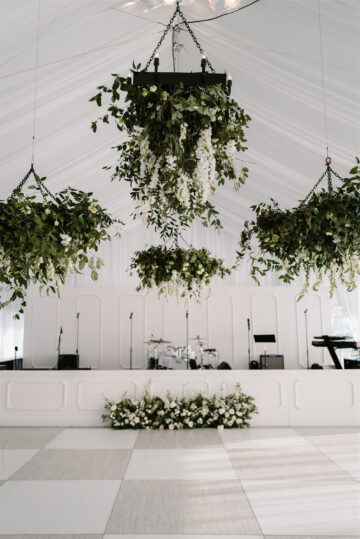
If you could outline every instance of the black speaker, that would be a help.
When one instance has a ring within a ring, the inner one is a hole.
[[[316,363],[312,364],[310,368],[313,369],[322,369],[324,368],[320,365]]]
[[[250,368],[251,370],[255,370],[260,368],[260,365],[258,361],[254,360],[250,361],[249,369]]]
[[[217,368],[219,370],[231,370],[231,369],[230,365],[226,362],[222,361],[224,362],[221,362]]]
[[[263,369],[284,369],[284,356],[282,355],[271,354],[269,355],[260,355],[260,368]]]
[[[360,360],[354,359],[344,359],[344,368],[347,369],[360,369]]]
[[[63,355],[59,355],[57,368],[59,369],[57,370],[74,370],[79,368],[79,355],[77,354],[61,354]]]

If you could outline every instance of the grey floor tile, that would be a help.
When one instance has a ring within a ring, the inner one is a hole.
[[[60,428],[14,427],[2,427],[0,430],[0,449],[41,449],[64,429]]]
[[[188,449],[211,448],[222,447],[222,442],[217,430],[218,429],[195,429],[193,430],[167,431],[153,430],[141,430],[138,437],[135,445],[135,449]]]
[[[51,450],[45,449],[38,453],[12,476],[10,480],[113,480],[122,479],[124,475],[132,450]]]
[[[315,448],[309,447],[301,447],[303,448],[245,449],[228,449],[227,451],[233,466],[237,473],[239,479],[271,479],[276,480],[284,479],[289,480],[293,479],[310,480],[350,480],[350,475],[320,451]]]
[[[211,481],[161,481],[123,481],[117,497],[105,533],[130,534],[247,534],[257,535],[261,533],[255,517],[239,481],[235,480]]]
[[[337,427],[329,426],[321,427],[317,426],[315,427],[309,426],[311,427],[291,427],[302,436],[316,436],[344,434],[360,434],[360,427],[343,427],[339,426]]]
[[[102,539],[104,535],[100,534],[42,534],[15,534],[17,535],[0,534],[1,539]]]

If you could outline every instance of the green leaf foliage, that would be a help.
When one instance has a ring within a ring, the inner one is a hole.
[[[224,267],[223,259],[212,257],[210,252],[205,249],[196,249],[192,247],[184,249],[178,247],[152,246],[148,250],[135,252],[130,268],[136,271],[140,281],[139,289],[149,290],[157,286],[159,296],[163,294],[168,295],[176,294],[178,298],[192,298],[199,300],[203,289],[210,286],[211,280],[216,276],[223,278],[230,274],[230,270]]]
[[[236,172],[233,159],[236,152],[246,150],[245,129],[251,119],[237,103],[226,95],[221,85],[206,87],[177,87],[164,89],[155,85],[148,87],[139,87],[128,84],[126,79],[114,74],[113,87],[99,87],[104,96],[110,98],[110,103],[104,116],[98,119],[106,123],[113,120],[119,131],[127,135],[126,139],[118,144],[115,148],[119,155],[119,160],[113,171],[112,179],[130,182],[130,193],[135,203],[134,217],[142,218],[143,222],[159,230],[163,238],[177,238],[180,230],[188,226],[196,217],[200,217],[205,226],[222,227],[217,212],[209,199],[219,185],[223,185],[226,180],[231,181],[237,190],[249,174],[246,168]],[[95,132],[97,122],[92,122],[92,128]],[[99,101],[98,94],[91,101]]]
[[[111,239],[109,228],[119,222],[103,209],[90,193],[68,188],[58,193],[54,198],[44,198],[42,202],[37,201],[35,195],[26,195],[18,188],[9,200],[0,200],[0,290],[6,290],[11,293],[9,299],[0,301],[0,309],[18,299],[25,301],[26,291],[31,283],[37,284],[45,290],[47,294],[54,293],[60,294],[60,284],[65,282],[67,275],[72,271],[79,273],[89,264],[88,253],[96,251],[100,243]],[[37,182],[32,186],[32,191],[44,196],[44,187],[36,176]],[[97,272],[93,267],[92,278],[97,279]],[[101,262],[97,259],[96,268],[100,268]],[[23,312],[24,302],[19,313]]]
[[[282,210],[274,200],[269,204],[261,203],[252,207],[256,215],[255,220],[246,222],[239,241],[238,261],[248,257],[251,263],[251,274],[254,280],[259,282],[259,277],[273,270],[280,272],[280,279],[289,284],[304,271],[305,277],[305,284],[299,298],[304,296],[310,288],[316,290],[326,275],[329,279],[331,296],[339,281],[350,291],[356,288],[356,281],[360,274],[360,162],[357,158],[357,165],[352,169],[339,188],[314,192],[308,200],[300,202],[298,206],[289,210]]]

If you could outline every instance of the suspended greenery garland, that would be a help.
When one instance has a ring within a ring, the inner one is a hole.
[[[250,222],[246,221],[239,244],[238,261],[249,258],[251,265],[251,274],[254,280],[259,282],[259,277],[272,270],[280,272],[280,279],[289,284],[304,271],[305,277],[305,284],[299,299],[305,295],[312,286],[315,291],[326,275],[329,279],[331,296],[339,280],[350,291],[356,288],[356,280],[360,273],[360,160],[356,159],[357,163],[351,170],[348,178],[344,179],[340,187],[332,188],[330,160],[327,160],[327,169],[307,198],[296,207],[289,210],[282,210],[274,199],[270,204],[262,203],[252,206],[257,218]],[[329,188],[316,193],[315,189],[326,174],[328,178]],[[311,286],[310,277],[315,275],[315,280]]]
[[[186,250],[176,246],[168,248],[161,246],[152,246],[146,250],[135,252],[130,268],[136,272],[140,280],[140,284],[137,289],[139,291],[144,289],[149,291],[157,286],[159,296],[164,294],[165,296],[175,294],[179,298],[199,300],[204,288],[210,286],[211,280],[216,276],[223,278],[230,274],[230,270],[225,267],[222,259],[213,257],[207,249],[196,249],[191,246]]]
[[[232,181],[236,189],[245,181],[249,170],[245,167],[237,174],[235,169],[234,158],[236,151],[246,151],[244,130],[250,119],[233,99],[228,98],[221,84],[205,88],[200,86],[185,87],[181,85],[165,90],[159,86],[153,85],[146,87],[129,85],[126,79],[115,74],[112,87],[101,86],[98,94],[92,98],[101,107],[102,95],[110,93],[111,103],[102,121],[106,123],[113,117],[119,130],[127,134],[128,138],[115,147],[120,157],[111,178],[128,181],[131,186],[131,196],[136,202],[134,217],[141,217],[145,225],[151,225],[158,229],[164,238],[177,237],[179,229],[188,226],[198,215],[205,225],[221,226],[217,211],[208,198],[218,185],[224,184],[227,179]],[[126,93],[124,105],[119,103],[120,92]],[[93,122],[92,127],[96,132],[98,122]]]
[[[92,196],[92,194],[70,188],[63,190],[53,197],[44,184],[45,178],[41,178],[30,169],[27,175],[8,200],[0,200],[0,291],[7,291],[8,299],[0,301],[0,309],[16,300],[20,300],[21,306],[17,319],[26,305],[26,290],[31,283],[40,284],[46,291],[59,294],[60,283],[64,283],[70,271],[80,273],[87,265],[91,270],[91,278],[97,280],[99,270],[104,262],[95,254],[101,242],[112,239],[107,229],[120,221],[111,217]],[[34,173],[35,184],[29,187],[37,194],[25,195],[20,189],[32,172]],[[39,193],[44,197],[42,202],[37,201]]]

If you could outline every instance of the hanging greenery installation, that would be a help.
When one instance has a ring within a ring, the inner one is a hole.
[[[34,173],[35,183],[30,187],[35,194],[27,195],[22,192],[21,187],[15,189],[8,200],[0,200],[0,290],[7,291],[7,299],[0,302],[0,309],[16,300],[20,300],[21,306],[16,318],[23,313],[26,302],[26,290],[31,283],[38,284],[45,289],[47,294],[54,293],[60,294],[60,284],[65,282],[70,271],[80,273],[86,266],[90,267],[92,280],[96,280],[103,261],[96,255],[100,242],[112,239],[108,229],[120,221],[111,217],[92,196],[92,194],[70,188],[63,190],[54,196],[48,191],[44,184],[45,178],[41,178]],[[27,180],[33,170],[31,169],[21,184]],[[44,199],[39,202],[39,195]]]
[[[332,188],[331,173],[339,177],[330,167],[331,160],[327,159],[327,169],[314,188],[305,199],[295,208],[282,210],[274,200],[270,202],[251,206],[257,217],[252,221],[246,222],[239,241],[238,263],[247,257],[251,264],[251,275],[259,284],[259,277],[273,270],[280,272],[279,278],[288,284],[304,272],[305,284],[299,298],[302,298],[312,287],[315,291],[326,275],[329,279],[331,296],[339,281],[350,291],[356,288],[356,281],[360,274],[360,161],[357,157],[356,164],[351,170],[348,178],[343,179],[340,187]],[[328,189],[323,188],[318,193],[314,190],[326,174],[329,184]]]
[[[137,272],[140,282],[137,291],[143,289],[149,291],[156,287],[159,295],[175,295],[179,298],[194,299],[198,301],[204,288],[209,287],[212,278],[216,276],[223,278],[230,274],[230,270],[225,267],[222,259],[213,257],[207,249],[196,249],[191,246],[185,250],[177,246],[169,248],[161,246],[152,246],[146,250],[135,252],[130,268]]]

